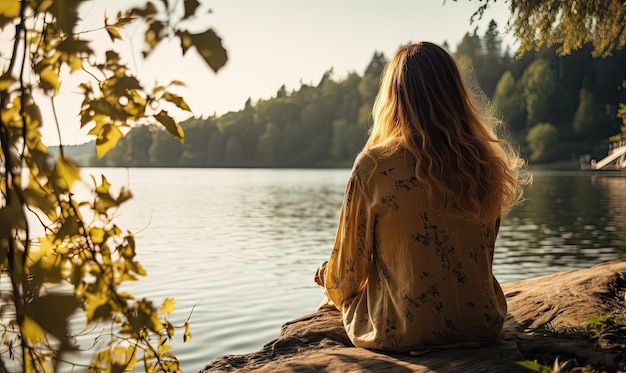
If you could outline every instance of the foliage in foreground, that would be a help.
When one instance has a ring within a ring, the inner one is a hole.
[[[37,101],[47,97],[53,106],[64,75],[72,74],[82,79],[79,89],[84,97],[80,111],[81,126],[90,129],[89,133],[97,138],[97,154],[102,157],[123,135],[122,128],[141,123],[156,123],[163,126],[175,137],[182,139],[183,131],[167,110],[190,110],[183,98],[169,90],[181,82],[145,89],[113,47],[113,42],[121,39],[125,27],[135,21],[145,25],[145,56],[165,37],[179,38],[183,54],[193,48],[215,72],[226,62],[226,53],[218,36],[210,29],[200,33],[186,31],[187,23],[202,16],[198,0],[149,2],[110,18],[106,14],[101,29],[76,31],[81,25],[80,8],[87,0],[1,0],[0,5],[0,34],[3,40],[11,40],[10,52],[1,52],[0,79],[0,267],[1,274],[0,343],[0,372],[10,371],[15,365],[22,372],[48,372],[56,370],[60,361],[94,371],[117,372],[133,369],[136,364],[143,364],[145,371],[179,371],[179,365],[168,344],[177,327],[184,328],[184,341],[191,337],[187,323],[176,327],[167,320],[173,310],[174,300],[168,297],[159,308],[151,300],[138,298],[119,289],[123,283],[136,280],[146,274],[136,257],[134,236],[114,223],[113,216],[118,207],[132,197],[129,190],[113,191],[105,176],[84,179],[76,165],[64,157],[62,148],[56,160],[49,154],[39,132],[44,120],[60,126],[56,118],[42,118]],[[76,338],[70,335],[69,321],[78,315],[86,320],[86,327],[101,323],[110,324],[104,345],[95,344],[90,364],[65,361],[66,353],[77,350]],[[92,50],[88,36],[111,38],[110,50]],[[42,235],[33,240],[32,233],[38,225]]]
[[[538,336],[585,341],[592,343],[589,347],[596,351],[608,354],[617,352],[622,354],[622,359],[618,363],[619,367],[609,366],[608,371],[623,371],[626,367],[626,357],[623,353],[626,348],[626,311],[620,312],[611,312],[601,315],[588,314],[584,326],[577,328],[567,328],[560,330],[553,328],[550,324],[546,324],[536,332]],[[544,351],[544,355],[534,360],[525,360],[515,362],[520,366],[534,372],[543,373],[574,372],[607,372],[607,367],[593,365],[583,359],[579,361],[575,357],[577,352],[573,349],[570,356],[563,355],[555,356],[549,351]],[[609,363],[610,359],[606,359],[603,363]]]
[[[550,46],[554,45],[558,46],[557,53],[562,56],[567,55],[589,43],[593,45],[593,56],[609,57],[613,52],[626,46],[626,7],[622,0],[584,1],[542,0],[519,0],[509,2],[509,8],[511,16],[507,23],[520,44],[518,55],[520,56],[532,50],[538,50],[545,45]],[[476,12],[472,15],[472,19],[482,17],[486,9],[498,0],[481,0]]]

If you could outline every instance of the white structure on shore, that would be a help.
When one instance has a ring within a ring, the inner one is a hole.
[[[626,139],[622,138],[621,140],[609,143],[609,148],[608,155],[600,161],[591,160],[590,169],[595,170],[609,169],[626,170]]]

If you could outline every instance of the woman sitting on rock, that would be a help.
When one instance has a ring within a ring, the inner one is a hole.
[[[424,42],[402,47],[386,66],[382,76],[380,89],[373,108],[373,126],[367,143],[355,161],[346,190],[334,246],[329,260],[320,265],[314,280],[324,288],[326,295],[341,312],[347,333],[355,346],[396,352],[417,351],[433,346],[449,346],[496,340],[501,332],[507,309],[504,295],[492,272],[494,248],[501,215],[506,213],[521,199],[523,180],[519,174],[524,163],[508,142],[497,138],[495,128],[500,122],[485,112],[486,103],[476,99],[466,87],[455,61],[445,50],[432,43]]]

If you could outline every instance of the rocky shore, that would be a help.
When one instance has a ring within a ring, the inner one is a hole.
[[[541,367],[557,368],[561,371],[588,372],[618,372],[626,370],[626,259],[596,265],[591,268],[565,272],[502,284],[508,303],[509,313],[504,325],[504,340],[500,344],[488,347],[435,350],[420,356],[384,353],[352,347],[343,328],[339,311],[326,306],[313,313],[284,324],[277,339],[270,342],[257,352],[241,355],[227,355],[216,358],[202,369],[202,373],[239,371],[268,372],[431,372],[519,372],[540,371]]]

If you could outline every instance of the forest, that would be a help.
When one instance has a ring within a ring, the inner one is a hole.
[[[133,127],[102,160],[93,156],[81,163],[91,166],[136,167],[280,167],[288,168],[349,167],[365,141],[371,121],[371,109],[378,87],[379,77],[388,57],[376,51],[362,74],[352,72],[339,80],[334,78],[332,68],[322,75],[317,85],[302,84],[298,89],[289,92],[282,85],[274,97],[253,102],[249,98],[242,110],[204,118],[191,118],[181,123],[185,136],[184,141],[178,141],[158,125]],[[473,77],[490,101],[495,112],[503,121],[509,137],[532,164],[566,161],[577,161],[582,155],[600,159],[606,155],[609,141],[626,135],[626,131],[617,115],[621,103],[626,102],[626,50],[617,50],[607,58],[593,58],[591,52],[593,46],[587,45],[560,58],[553,47],[527,52],[520,58],[516,58],[517,53],[504,46],[496,22],[492,21],[483,36],[474,31],[466,33],[454,50],[445,42],[444,47],[451,51],[461,67]]]

